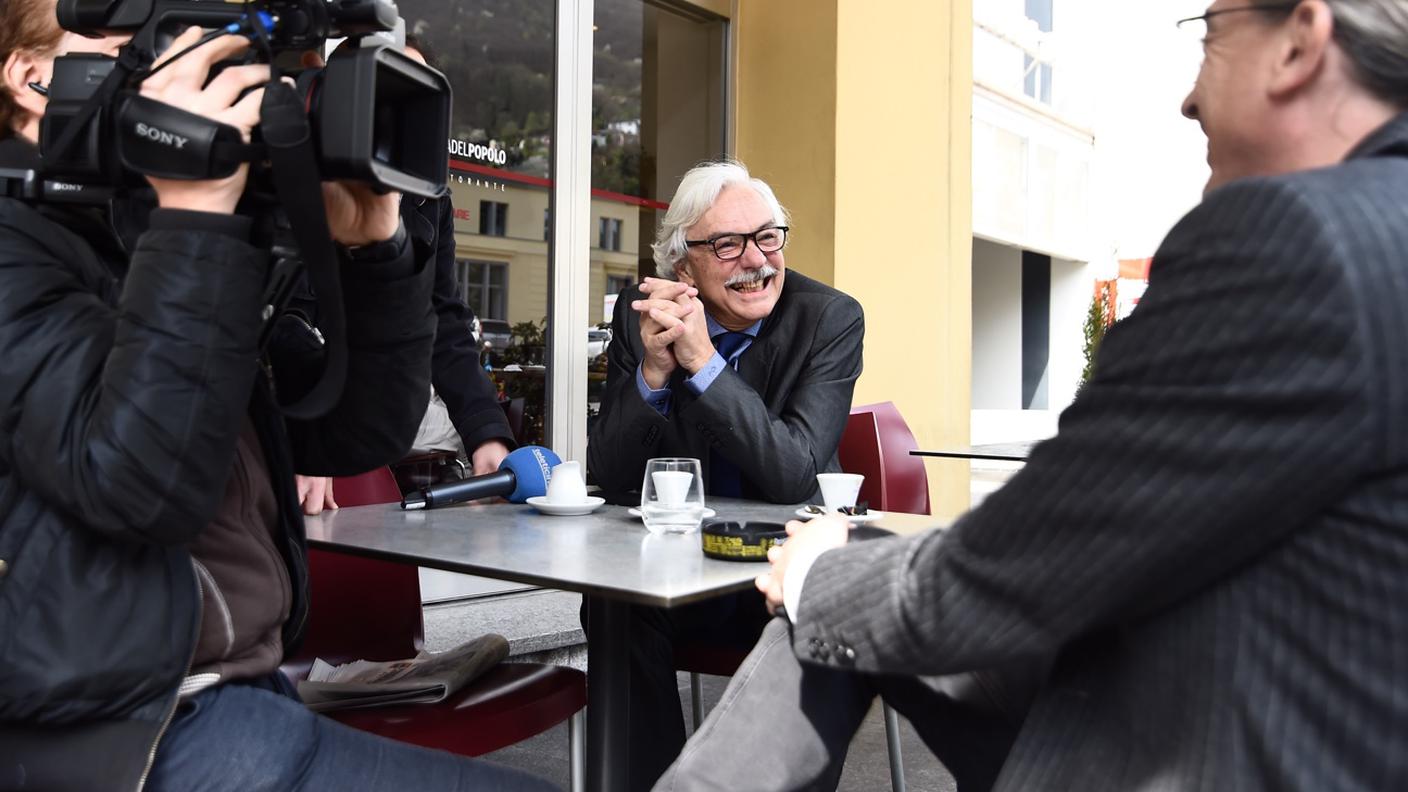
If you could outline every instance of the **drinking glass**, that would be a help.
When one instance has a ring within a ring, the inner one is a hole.
[[[690,533],[699,529],[702,521],[705,505],[701,462],[694,458],[655,458],[647,461],[642,486],[641,512],[645,527],[653,533]]]

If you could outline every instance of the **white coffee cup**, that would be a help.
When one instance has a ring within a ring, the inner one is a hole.
[[[547,502],[553,504],[581,504],[587,501],[587,491],[581,469],[581,463],[577,461],[564,461],[553,467],[547,484],[546,493]]]
[[[686,501],[693,479],[693,473],[686,471],[663,470],[651,472],[652,478],[659,502],[668,506],[677,506],[682,504]]]
[[[864,475],[847,473],[823,473],[816,476],[827,512],[833,512],[843,507],[854,507],[864,479]]]

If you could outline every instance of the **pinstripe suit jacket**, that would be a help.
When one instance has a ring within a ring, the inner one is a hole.
[[[1148,290],[1136,312],[1111,330],[1100,351],[1095,377],[1061,419],[1059,436],[1036,447],[1025,469],[946,533],[852,545],[821,555],[805,580],[793,639],[801,659],[884,673],[945,674],[1056,654],[1059,660],[1026,721],[997,783],[1000,790],[1408,790],[1408,117],[1407,113],[1367,138],[1343,164],[1321,170],[1239,181],[1216,190],[1172,230],[1155,257]]]

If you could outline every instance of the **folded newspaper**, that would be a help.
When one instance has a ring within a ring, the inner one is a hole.
[[[298,691],[307,706],[314,711],[370,707],[395,704],[440,702],[507,657],[509,649],[507,641],[498,634],[486,634],[446,652],[434,653],[422,652],[414,658],[385,662],[360,660],[336,666],[319,659],[315,660],[306,679],[297,684]]]

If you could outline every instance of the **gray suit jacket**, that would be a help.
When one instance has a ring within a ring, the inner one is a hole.
[[[882,673],[945,674],[1057,654],[1057,664],[1028,717],[997,784],[1000,790],[1408,790],[1408,114],[1370,136],[1344,164],[1317,171],[1239,181],[1214,191],[1170,233],[1154,259],[1149,288],[1137,310],[1107,335],[1092,380],[1062,417],[1059,436],[1037,447],[1024,470],[946,533],[861,543],[823,554],[805,580],[793,645],[802,659]]]
[[[707,483],[711,445],[740,469],[744,497],[783,503],[805,502],[817,489],[815,473],[840,470],[835,455],[849,412],[854,384],[862,369],[863,316],[858,302],[838,291],[789,269],[780,298],[751,346],[739,358],[737,371],[727,367],[698,399],[683,383],[686,373],[678,369],[670,380],[674,403],[667,418],[643,401],[636,384],[636,372],[643,354],[638,315],[629,304],[642,296],[634,286],[624,291],[615,304],[612,342],[608,349],[609,369],[600,412],[589,433],[588,466],[597,483],[612,494],[639,490],[648,458],[672,456],[700,458]]]

